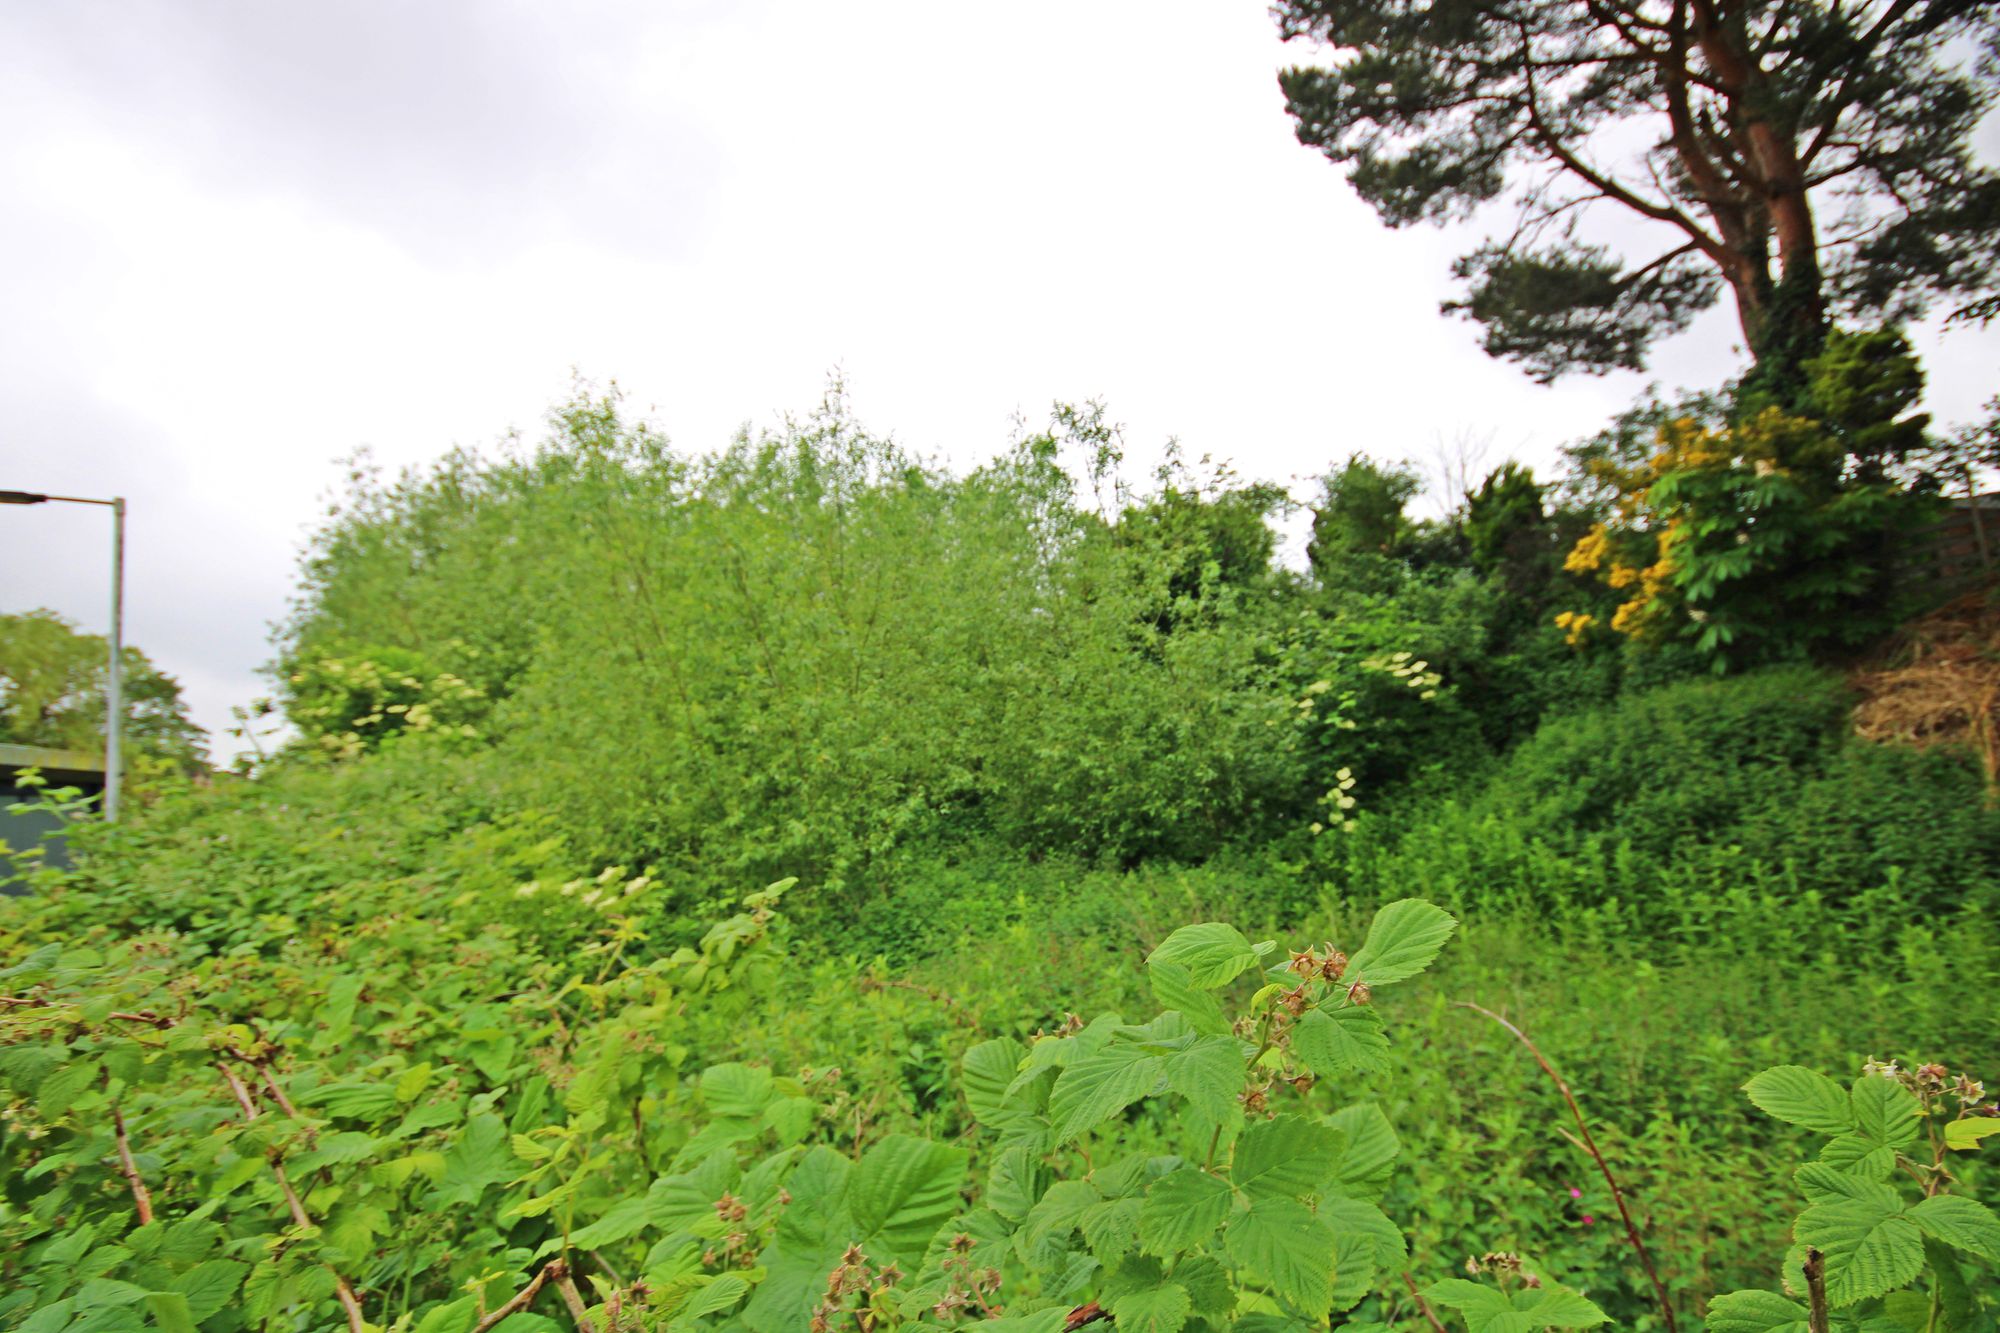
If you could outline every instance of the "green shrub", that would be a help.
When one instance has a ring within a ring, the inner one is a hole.
[[[1474,791],[1437,794],[1425,803],[1363,817],[1350,837],[1326,846],[1334,889],[1367,898],[1382,884],[1413,885],[1465,910],[1534,913],[1565,930],[1584,928],[1595,912],[1643,934],[1708,929],[1748,903],[1765,902],[1773,912],[1833,910],[1828,925],[1875,928],[1886,904],[1948,915],[1968,908],[2000,913],[2000,816],[1984,802],[1979,775],[1968,758],[1946,753],[1925,755],[1859,742],[1848,733],[1848,699],[1836,677],[1803,669],[1781,669],[1729,681],[1694,680],[1622,698],[1609,706],[1545,720],[1534,736],[1485,773]]]

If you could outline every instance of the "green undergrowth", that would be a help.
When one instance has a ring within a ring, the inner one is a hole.
[[[42,1333],[323,1328],[349,1323],[338,1281],[354,1286],[371,1328],[466,1333],[559,1257],[599,1325],[639,1275],[660,1280],[642,1327],[792,1328],[752,1291],[788,1259],[779,1184],[812,1157],[817,1190],[916,1164],[938,1193],[933,1227],[1004,1198],[996,1104],[965,1065],[970,1050],[1076,1037],[1085,1018],[1120,1015],[1143,1051],[1220,1050],[1221,1032],[1145,1026],[1166,1003],[1149,962],[1191,922],[1221,922],[1327,959],[1365,939],[1382,904],[1420,893],[1459,919],[1435,965],[1360,1003],[1385,1023],[1386,1052],[1293,1088],[1252,1057],[1230,1076],[1320,1117],[1365,1101],[1394,1129],[1397,1166],[1368,1189],[1408,1250],[1349,1254],[1349,1327],[1422,1327],[1403,1274],[1424,1290],[1484,1255],[1526,1255],[1545,1288],[1574,1291],[1621,1328],[1665,1328],[1653,1287],[1557,1084],[1495,1014],[1524,1032],[1568,1085],[1619,1184],[1683,1330],[1736,1289],[1779,1291],[1801,1201],[1792,1168],[1811,1154],[1801,1129],[1760,1116],[1740,1090],[1762,1069],[1799,1066],[1848,1079],[1870,1062],[2000,1072],[2000,1037],[1985,999],[2000,981],[1995,819],[1967,762],[1855,743],[1833,677],[1787,670],[1737,681],[1682,683],[1560,718],[1450,792],[1431,786],[1341,826],[1233,847],[1191,866],[1035,855],[975,833],[907,839],[832,895],[805,883],[743,903],[668,869],[602,862],[558,817],[525,805],[486,750],[398,743],[352,761],[279,763],[259,777],[137,792],[127,824],[78,826],[76,869],[38,874],[33,897],[0,903],[6,1109],[0,1132],[0,1321]],[[1131,1266],[1112,1226],[1156,1178],[1115,1164],[1199,1157],[1178,1102],[1134,1094],[1079,1140],[1046,1143],[1035,1188],[1069,1174],[1104,1212],[1073,1240],[1007,1241],[962,1223],[1002,1284],[915,1239],[916,1223],[839,1296],[894,1306],[873,1328],[958,1326],[999,1289],[1023,1316],[1163,1300],[1170,1328],[1223,1324],[1162,1289],[1215,1299],[1209,1279]],[[1225,1229],[1212,1254],[1265,1329],[1316,1309],[1322,1293],[1254,1277],[1272,1257],[1230,1253]],[[634,1201],[694,1180],[703,1207],[748,1200],[743,1230],[676,1239],[693,1214]],[[880,1284],[884,1258],[965,1299],[949,1319],[906,1309]],[[158,1209],[180,1230],[136,1230],[110,1118],[116,1108]],[[296,1115],[270,1097],[255,1125],[234,1113],[222,1066],[292,1094]],[[1220,993],[1255,1025],[1277,1011],[1247,976]],[[542,1292],[503,1333],[549,1333],[563,1306]],[[307,1224],[291,1219],[270,1162],[291,1162]],[[151,1055],[116,1015],[168,1023]],[[1025,1112],[1054,1133],[1069,1113],[1054,1102]],[[1956,1177],[1970,1195],[1991,1187],[1972,1159]],[[1985,1329],[1977,1302],[1939,1327]],[[1057,1280],[1058,1255],[1101,1268]]]

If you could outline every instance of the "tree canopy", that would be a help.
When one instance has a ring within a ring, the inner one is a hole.
[[[1730,290],[1748,347],[1773,388],[1787,393],[1803,383],[1798,367],[1818,351],[1830,313],[1890,321],[1919,315],[1935,297],[1988,302],[2000,247],[2000,174],[1974,161],[1970,134],[1993,100],[1992,60],[2000,45],[2000,5],[1961,0],[1282,0],[1274,7],[1284,38],[1316,40],[1332,49],[1329,64],[1286,69],[1279,79],[1300,140],[1348,168],[1350,182],[1390,226],[1461,221],[1494,202],[1512,205],[1513,220],[1456,262],[1465,295],[1445,305],[1484,326],[1484,347],[1547,382],[1566,372],[1642,368],[1647,349]],[[1638,250],[1631,227],[1606,229],[1620,214],[1656,242]]]
[[[103,746],[105,681],[108,646],[104,637],[85,634],[57,613],[46,609],[0,616],[0,740],[34,746],[95,752]],[[124,649],[125,737],[128,752],[165,759],[185,769],[200,765],[204,734],[187,718],[177,682],[154,666],[142,652],[129,646]]]

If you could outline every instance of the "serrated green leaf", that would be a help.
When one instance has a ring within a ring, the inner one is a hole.
[[[966,1151],[909,1135],[894,1133],[865,1151],[851,1178],[847,1194],[852,1218],[871,1257],[913,1262],[921,1258],[936,1231],[959,1210],[959,1185],[965,1170]]]
[[[42,1079],[36,1094],[37,1108],[42,1118],[53,1121],[61,1118],[98,1078],[100,1064],[94,1059],[77,1056]]]
[[[728,1309],[734,1306],[750,1288],[750,1283],[739,1275],[726,1273],[714,1276],[699,1289],[680,1313],[682,1318],[694,1318]]]
[[[1009,1100],[1008,1089],[1019,1072],[1028,1049],[1010,1037],[979,1042],[967,1050],[961,1060],[961,1085],[968,1107],[977,1122],[996,1129],[1020,1115],[1021,1108]]]
[[[1225,1232],[1225,1246],[1232,1261],[1272,1287],[1282,1299],[1312,1320],[1324,1321],[1331,1310],[1337,1242],[1331,1229],[1297,1200],[1273,1194],[1253,1199],[1248,1209],[1232,1216]]]
[[[1293,1052],[1321,1079],[1332,1079],[1348,1073],[1375,1073],[1386,1065],[1390,1045],[1378,1013],[1370,1006],[1345,1005],[1335,1008],[1315,1008],[1304,1015],[1293,1031]]]
[[[1331,1197],[1320,1199],[1317,1211],[1339,1237],[1357,1236],[1367,1240],[1371,1260],[1376,1267],[1392,1270],[1400,1269],[1407,1259],[1406,1243],[1401,1229],[1375,1204],[1350,1198]]]
[[[1107,1306],[1120,1333],[1177,1333],[1186,1322],[1191,1308],[1191,1299],[1186,1289],[1176,1283],[1168,1282],[1160,1285],[1122,1293]]]
[[[1191,1250],[1211,1239],[1226,1219],[1234,1201],[1230,1184],[1190,1164],[1155,1181],[1147,1192],[1138,1216],[1138,1235],[1143,1252],[1164,1258]]]
[[[729,1119],[756,1120],[774,1095],[773,1076],[769,1069],[733,1062],[707,1068],[700,1076],[699,1083],[703,1103],[713,1116]]]
[[[1878,1076],[1863,1076],[1852,1083],[1851,1098],[1855,1119],[1861,1133],[1870,1139],[1894,1149],[1904,1148],[1915,1142],[1919,1134],[1920,1108],[1916,1098],[1898,1082]]]
[[[1248,1125],[1237,1140],[1230,1168],[1230,1179],[1237,1188],[1254,1197],[1276,1196],[1297,1199],[1314,1192],[1337,1170],[1343,1146],[1341,1134],[1325,1123],[1288,1114]]]
[[[1203,1036],[1184,1049],[1165,1055],[1163,1069],[1169,1089],[1183,1097],[1211,1121],[1221,1119],[1237,1108],[1245,1077],[1245,1050],[1233,1036]]]
[[[569,1244],[582,1249],[596,1248],[629,1238],[652,1224],[647,1196],[630,1196],[617,1201],[599,1217],[576,1231],[569,1237]]]
[[[1155,996],[1164,1009],[1182,1014],[1196,1031],[1211,1035],[1227,1035],[1229,1024],[1215,995],[1210,991],[1195,985],[1192,974],[1187,967],[1170,959],[1159,959],[1149,964],[1149,980]]]
[[[826,1278],[853,1237],[855,1226],[846,1201],[854,1164],[823,1144],[806,1151],[786,1184],[794,1199],[781,1213],[773,1239],[758,1256],[767,1273],[740,1316],[757,1333],[794,1333],[808,1322],[810,1307],[823,1291]]]
[[[1101,1196],[1094,1185],[1084,1180],[1063,1180],[1053,1183],[1030,1211],[1017,1236],[1017,1247],[1026,1259],[1034,1251],[1044,1248],[1047,1242],[1062,1238],[1077,1228],[1084,1213],[1101,1201]]]
[[[1586,1328],[1609,1322],[1608,1316],[1591,1301],[1580,1293],[1544,1278],[1539,1287],[1519,1289],[1509,1294],[1515,1310],[1529,1318],[1535,1328]]]
[[[1114,1266],[1138,1244],[1138,1222],[1141,1200],[1135,1197],[1104,1200],[1086,1209],[1079,1219],[1078,1227],[1092,1255],[1107,1268]]]
[[[1369,1237],[1351,1233],[1343,1235],[1335,1231],[1336,1251],[1334,1277],[1331,1294],[1332,1308],[1338,1311],[1350,1309],[1373,1290],[1378,1276],[1374,1245]]]
[[[1834,1199],[1848,1199],[1872,1204],[1885,1212],[1893,1212],[1901,1207],[1901,1198],[1892,1188],[1875,1180],[1822,1163],[1807,1163],[1794,1171],[1794,1179],[1809,1202],[1818,1203]]]
[[[1709,1305],[1706,1327],[1709,1333],[1809,1333],[1808,1312],[1805,1307],[1774,1293],[1758,1290],[1743,1290],[1716,1297]]]
[[[433,1306],[416,1323],[414,1333],[469,1333],[479,1315],[478,1303],[475,1297],[468,1296],[456,1301]]]
[[[1944,1138],[1947,1148],[1957,1151],[1975,1151],[1985,1137],[2000,1133],[2000,1118],[1988,1117],[1964,1117],[1948,1122],[1944,1127]]]
[[[1215,1316],[1228,1313],[1235,1308],[1237,1297],[1227,1271],[1215,1257],[1205,1254],[1181,1258],[1173,1267],[1171,1278],[1189,1292],[1192,1314],[1204,1316]]]
[[[320,1085],[299,1094],[294,1099],[298,1104],[323,1109],[328,1116],[376,1122],[399,1109],[393,1085],[378,1083],[345,1082]]]
[[[247,1264],[225,1259],[210,1259],[197,1264],[169,1280],[167,1288],[184,1296],[188,1305],[190,1317],[197,1323],[224,1309],[230,1302],[249,1271]]]
[[[1820,1163],[1850,1174],[1877,1181],[1885,1179],[1894,1171],[1895,1155],[1892,1149],[1859,1133],[1849,1133],[1835,1136],[1822,1149],[1818,1159]]]
[[[450,1207],[475,1205],[488,1187],[509,1181],[518,1174],[519,1167],[511,1151],[505,1121],[490,1112],[472,1115],[454,1136],[444,1155],[445,1169],[437,1191],[430,1196],[434,1206]]]
[[[1966,1196],[1941,1194],[1924,1199],[1908,1210],[1908,1216],[1926,1234],[1945,1244],[1972,1254],[1991,1263],[2000,1264],[2000,1219],[1986,1206]]]
[[[191,1314],[186,1297],[180,1293],[171,1291],[157,1291],[146,1294],[145,1302],[155,1324],[165,1333],[195,1333],[196,1323]]]
[[[1760,1072],[1744,1085],[1744,1091],[1755,1105],[1773,1117],[1823,1134],[1839,1135],[1858,1128],[1851,1096],[1831,1079],[1813,1070],[1800,1066],[1780,1066]]]
[[[1925,1243],[1926,1264],[1931,1273],[1933,1290],[1939,1300],[1941,1319],[1940,1328],[1949,1332],[1966,1328],[1969,1324],[1975,1307],[1972,1292],[1952,1251],[1935,1240],[1927,1239]]]
[[[1149,965],[1163,961],[1177,964],[1187,971],[1187,983],[1199,989],[1210,990],[1224,985],[1258,961],[1257,955],[1248,940],[1231,925],[1210,922],[1179,928],[1146,959]]]
[[[1009,1222],[1019,1224],[1039,1197],[1046,1183],[1046,1170],[1035,1153],[1024,1145],[1016,1144],[1005,1149],[998,1155],[989,1173],[984,1203]]]
[[[1049,1105],[1056,1143],[1066,1142],[1120,1113],[1127,1105],[1153,1093],[1164,1078],[1164,1059],[1131,1046],[1112,1044],[1098,1052],[1076,1058],[1063,1069],[1051,1091]]]
[[[1464,1318],[1471,1333],[1482,1333],[1497,1320],[1514,1317],[1513,1306],[1499,1290],[1459,1278],[1450,1278],[1435,1282],[1422,1293],[1430,1304],[1455,1310]]]
[[[1794,1238],[1801,1244],[1820,1249],[1826,1256],[1826,1284],[1829,1303],[1837,1309],[1881,1294],[1911,1282],[1923,1265],[1922,1235],[1915,1222],[1900,1211],[1886,1211],[1875,1203],[1843,1199],[1811,1206],[1800,1217],[1794,1227]]]
[[[1359,1103],[1340,1109],[1326,1119],[1343,1136],[1337,1169],[1325,1183],[1327,1191],[1350,1197],[1376,1198],[1385,1187],[1395,1160],[1400,1155],[1400,1143],[1386,1115],[1373,1103]]]
[[[1411,898],[1390,903],[1377,910],[1363,947],[1351,958],[1346,979],[1366,981],[1371,987],[1405,980],[1428,968],[1456,927],[1457,921],[1441,909],[1423,900]]]

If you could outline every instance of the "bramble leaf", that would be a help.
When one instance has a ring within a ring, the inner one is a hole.
[[[1969,1151],[1976,1150],[1984,1138],[2000,1132],[2000,1118],[1988,1117],[1965,1117],[1945,1123],[1944,1138],[1947,1148],[1958,1151]]]
[[[773,1094],[773,1077],[770,1070],[738,1063],[728,1063],[707,1068],[700,1076],[700,1086],[703,1103],[712,1115],[719,1118],[748,1120],[758,1118]]]
[[[1826,1076],[1801,1066],[1778,1066],[1758,1073],[1743,1086],[1752,1103],[1773,1117],[1823,1134],[1840,1135],[1858,1128],[1854,1105],[1847,1091]]]
[[[1858,1133],[1847,1133],[1831,1139],[1820,1152],[1818,1162],[1846,1173],[1873,1180],[1884,1180],[1894,1171],[1895,1153],[1889,1147]]]
[[[1227,1036],[1202,1037],[1185,1048],[1164,1057],[1164,1072],[1169,1088],[1185,1098],[1210,1120],[1222,1119],[1235,1109],[1244,1086],[1244,1048],[1235,1038]]]
[[[1344,1136],[1337,1169],[1325,1184],[1326,1190],[1350,1197],[1377,1198],[1384,1187],[1401,1146],[1387,1117],[1375,1103],[1359,1103],[1340,1109],[1327,1118],[1328,1122]]]
[[[863,1245],[879,1259],[878,1246],[895,1260],[919,1260],[938,1229],[959,1209],[959,1182],[965,1171],[966,1151],[904,1134],[892,1134],[866,1151],[852,1174],[847,1192],[848,1204]]]
[[[1457,1310],[1466,1321],[1469,1333],[1527,1333],[1551,1327],[1566,1328],[1590,1327],[1610,1321],[1594,1303],[1576,1291],[1544,1278],[1538,1287],[1519,1289],[1509,1293],[1462,1279],[1448,1279],[1434,1284],[1423,1293],[1430,1302]]]
[[[1034,1152],[1024,1145],[1016,1144],[1003,1150],[995,1160],[989,1173],[984,1203],[1012,1224],[1020,1223],[1045,1187],[1045,1169]]]
[[[1248,939],[1232,926],[1212,922],[1186,926],[1175,931],[1150,954],[1147,960],[1149,966],[1159,962],[1175,963],[1187,971],[1187,984],[1202,990],[1211,990],[1226,984],[1259,960]]]
[[[1050,1094],[1049,1108],[1057,1143],[1066,1142],[1114,1116],[1135,1101],[1154,1093],[1164,1077],[1164,1057],[1147,1054],[1134,1046],[1113,1044],[1098,1052],[1072,1060],[1058,1078]]]
[[[1856,1121],[1862,1133],[1870,1139],[1894,1149],[1907,1147],[1918,1138],[1920,1109],[1916,1098],[1899,1083],[1883,1077],[1863,1076],[1852,1084],[1851,1097]]]
[[[1336,1169],[1340,1161],[1342,1145],[1341,1133],[1327,1124],[1288,1114],[1250,1124],[1238,1138],[1230,1170],[1230,1180],[1252,1198],[1273,1196],[1297,1199],[1316,1191]]]
[[[1908,1210],[1908,1217],[1930,1237],[1992,1263],[2000,1264],[2000,1219],[1985,1205],[1964,1196],[1939,1194],[1923,1200]]]
[[[1364,945],[1349,962],[1347,980],[1363,980],[1372,987],[1405,980],[1425,970],[1434,960],[1458,923],[1443,910],[1423,900],[1411,898],[1390,903],[1377,910]]]
[[[1293,1031],[1293,1050],[1315,1075],[1327,1080],[1349,1072],[1374,1073],[1384,1067],[1390,1046],[1379,1015],[1371,1006],[1347,1005],[1335,1008],[1318,1007],[1305,1013]]]
[[[1609,1322],[1608,1316],[1584,1295],[1543,1278],[1541,1287],[1518,1290],[1510,1294],[1513,1308],[1527,1316],[1533,1327],[1586,1328]]]
[[[1234,1195],[1228,1183],[1194,1166],[1186,1166],[1154,1182],[1146,1195],[1137,1219],[1142,1252],[1164,1258],[1186,1251],[1213,1235],[1229,1214]]]
[[[1169,1283],[1122,1293],[1107,1306],[1120,1333],[1177,1333],[1185,1324],[1191,1308],[1190,1296],[1185,1288],[1176,1283]]]
[[[1187,967],[1175,960],[1156,958],[1149,965],[1149,980],[1154,994],[1164,1009],[1182,1014],[1196,1031],[1212,1035],[1226,1035],[1230,1028],[1215,994],[1194,984],[1193,975]]]
[[[1793,1232],[1798,1243],[1820,1249],[1826,1256],[1828,1301],[1836,1309],[1879,1295],[1911,1282],[1923,1265],[1922,1235],[1916,1224],[1897,1207],[1885,1210],[1880,1201],[1841,1199],[1811,1206],[1799,1217]]]
[[[1269,1284],[1282,1299],[1315,1321],[1324,1321],[1331,1308],[1337,1242],[1329,1226],[1296,1200],[1276,1195],[1253,1199],[1249,1209],[1232,1217],[1225,1233],[1225,1245],[1231,1258],[1255,1277]]]
[[[1370,1257],[1375,1266],[1386,1269],[1398,1269],[1407,1259],[1406,1242],[1400,1229],[1380,1208],[1371,1203],[1349,1198],[1330,1197],[1319,1200],[1318,1213],[1340,1237],[1358,1236],[1368,1241]]]
[[[1809,1333],[1807,1308],[1782,1296],[1762,1290],[1743,1290],[1716,1297],[1708,1306],[1707,1333]]]

